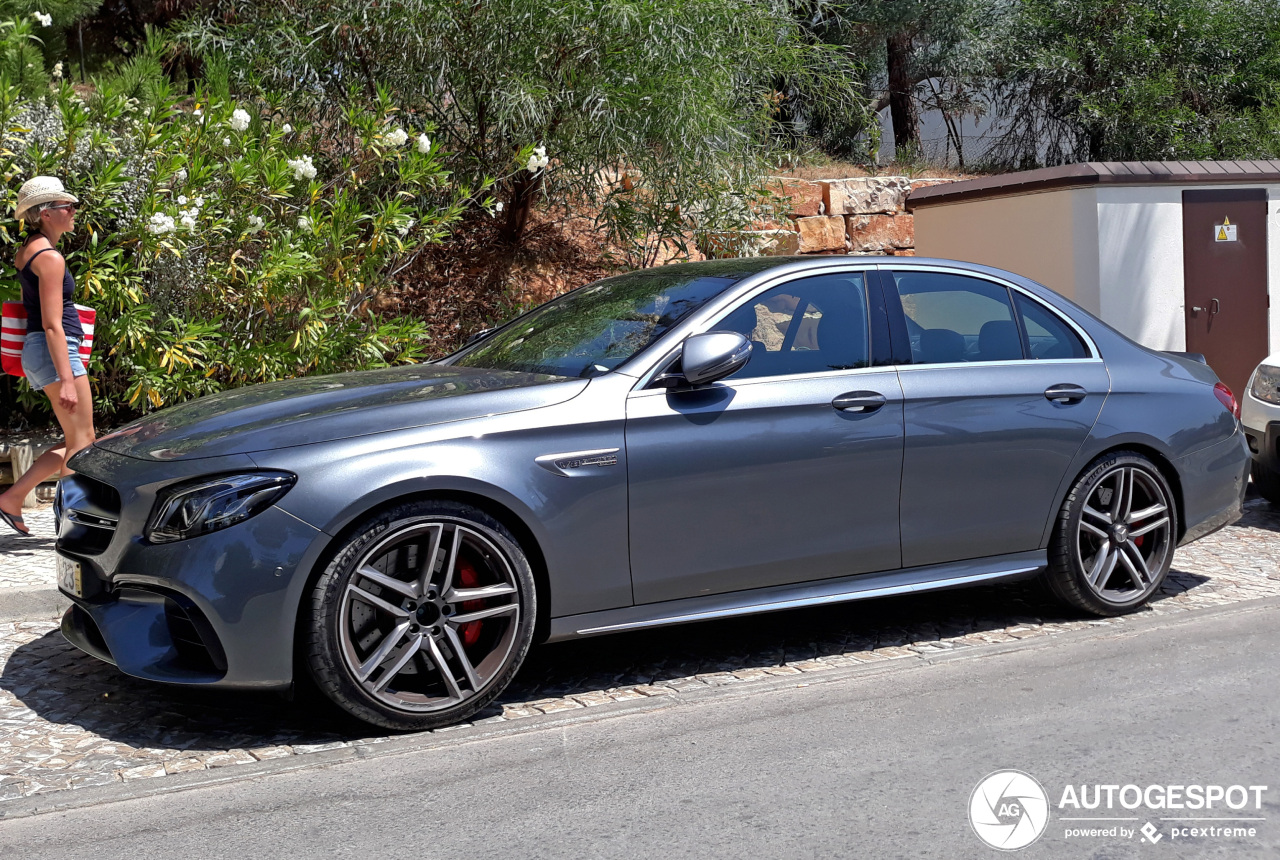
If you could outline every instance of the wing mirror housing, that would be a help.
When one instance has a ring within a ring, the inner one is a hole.
[[[665,372],[654,379],[653,386],[668,389],[690,388],[706,385],[727,377],[741,369],[750,359],[753,344],[743,335],[736,332],[714,331],[689,336],[682,342],[679,362],[682,370]]]

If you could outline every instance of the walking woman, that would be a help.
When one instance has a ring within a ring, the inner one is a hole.
[[[66,191],[58,178],[40,176],[27,181],[19,190],[15,217],[26,220],[30,231],[15,257],[27,319],[27,330],[22,353],[22,369],[31,385],[47,394],[64,435],[64,444],[41,455],[27,472],[0,496],[0,518],[22,535],[30,533],[22,518],[22,501],[39,483],[55,475],[69,474],[64,465],[71,456],[94,442],[91,387],[78,350],[84,336],[73,299],[75,282],[56,246],[62,235],[74,230],[77,198]]]

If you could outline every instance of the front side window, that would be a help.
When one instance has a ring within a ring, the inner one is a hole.
[[[748,337],[753,345],[751,357],[746,366],[733,375],[734,379],[832,371],[860,368],[870,365],[869,326],[864,273],[838,273],[794,280],[751,298],[713,326],[713,330],[738,332]]]
[[[979,278],[936,272],[895,272],[893,275],[906,320],[914,364],[932,364],[1020,360],[1024,358],[1021,337],[1015,320],[1008,288]]]

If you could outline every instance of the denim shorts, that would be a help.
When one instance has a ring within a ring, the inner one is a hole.
[[[25,338],[21,357],[23,370],[31,386],[37,389],[42,389],[58,381],[58,373],[47,345],[45,331],[28,332]],[[82,362],[79,349],[81,338],[67,336],[67,342],[69,359],[73,377],[86,376],[87,372]]]

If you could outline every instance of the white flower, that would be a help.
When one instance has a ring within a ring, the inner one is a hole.
[[[502,201],[497,201],[494,205],[494,212],[499,213],[503,211],[504,205]]]
[[[175,222],[172,216],[167,215],[163,213],[155,213],[151,217],[146,228],[154,234],[161,235],[175,231]]]
[[[250,123],[250,115],[242,109],[237,108],[233,112],[231,119],[229,120],[229,124],[236,132],[242,132],[246,130]]]
[[[297,223],[297,227],[301,230],[309,231],[312,227],[312,222],[310,218],[306,216],[299,216]]]
[[[61,80],[63,73],[63,63],[59,60],[54,66],[52,70],[52,76],[54,80]]]
[[[193,203],[197,210],[203,206],[205,202],[203,197],[196,197]]]
[[[411,219],[397,230],[398,234],[402,237],[406,235],[416,222]]]
[[[197,108],[197,109],[193,110],[192,116],[196,118],[201,118],[203,113],[201,109]]]
[[[417,144],[417,151],[420,153],[425,154],[429,152],[431,146],[431,142],[427,134],[424,133],[419,135],[416,142]]]
[[[292,126],[288,123],[284,123],[282,127],[282,132],[285,134],[290,134],[293,130]]]
[[[196,221],[194,217],[188,213],[183,215],[180,220],[183,226],[188,230],[194,230],[196,226]]]
[[[181,195],[177,197],[176,201],[180,206],[184,206],[188,201],[185,195]]]
[[[174,178],[176,183],[182,183],[186,181],[187,177],[187,171],[183,168],[177,171]]]
[[[546,168],[549,163],[549,158],[545,155],[545,146],[537,146],[530,156],[526,165],[526,170],[531,173],[535,173]]]
[[[261,217],[254,215],[250,215],[247,219],[247,225],[250,232],[259,232],[264,226],[264,221]]]
[[[222,142],[223,146],[231,146],[231,139],[228,137],[223,137]]]
[[[296,159],[291,159],[286,162],[289,167],[293,170],[295,179],[313,179],[316,175],[316,169],[313,164],[311,156],[304,155]]]
[[[408,135],[403,128],[396,128],[392,131],[384,136],[385,141],[393,146],[397,147],[403,145],[408,139]]]
[[[33,13],[33,18],[39,22],[42,26],[47,27],[51,26],[52,20],[51,15],[39,12]]]

